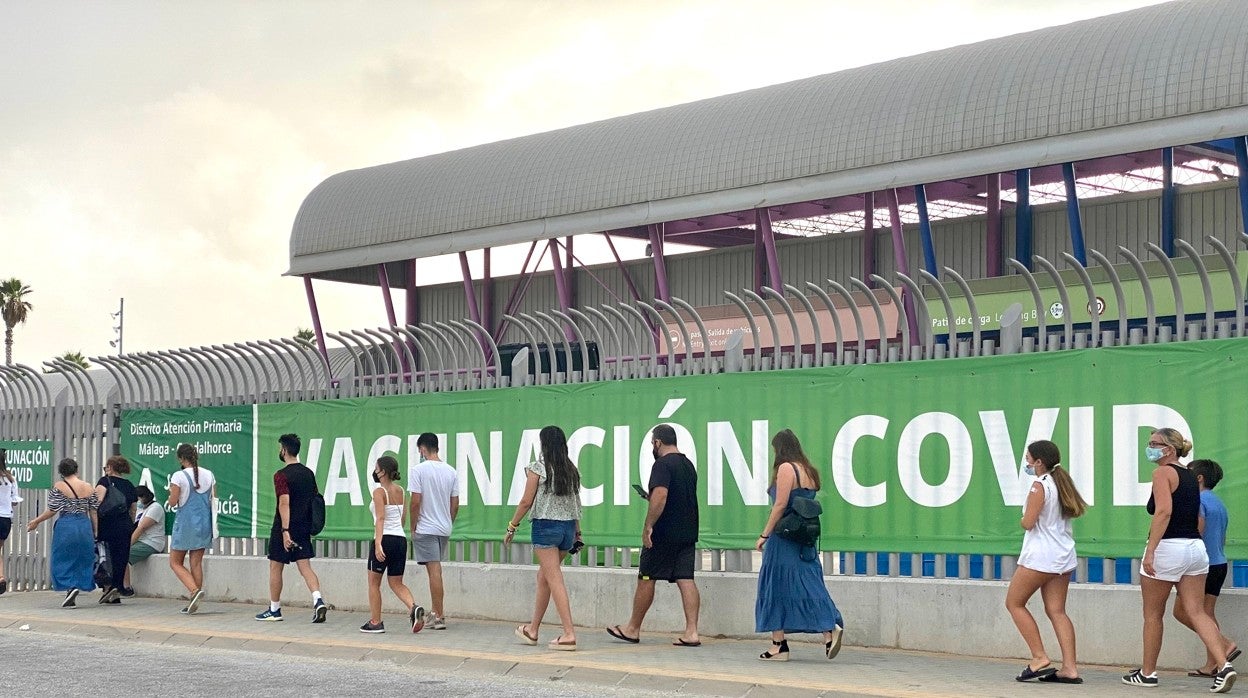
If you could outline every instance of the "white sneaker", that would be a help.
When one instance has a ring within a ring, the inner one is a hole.
[[[434,630],[446,630],[447,628],[444,617],[430,612],[427,617],[426,622],[426,626]]]

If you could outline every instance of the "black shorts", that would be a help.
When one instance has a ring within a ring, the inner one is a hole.
[[[313,549],[310,535],[292,532],[292,541],[296,546],[287,551],[283,544],[283,537],[280,529],[273,529],[270,533],[268,559],[283,564],[288,564],[305,559],[311,559],[315,556]]]
[[[6,541],[9,536],[10,536],[12,524],[12,519],[9,517],[0,517],[0,541]]]
[[[370,545],[367,565],[369,571],[379,574],[384,573],[391,577],[403,577],[405,570],[407,551],[407,537],[398,535],[383,535],[382,542],[382,548],[386,558],[385,562],[378,561],[376,557],[376,545]]]
[[[638,578],[644,580],[662,580],[670,582],[681,580],[690,580],[694,579],[695,544],[677,545],[656,543],[653,548],[643,548],[640,556]]]
[[[1228,563],[1211,564],[1206,577],[1205,590],[1206,595],[1219,596],[1228,572]]]

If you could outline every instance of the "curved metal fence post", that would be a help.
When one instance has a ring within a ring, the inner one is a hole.
[[[1120,256],[1126,258],[1134,270],[1146,302],[1146,332],[1145,343],[1152,343],[1156,337],[1156,310],[1150,283],[1148,275],[1140,259],[1124,246],[1118,246]]]
[[[431,383],[432,367],[436,363],[429,350],[413,330],[416,326],[408,325],[398,325],[390,329],[403,335],[405,347],[409,345],[420,357],[424,370],[419,372],[416,369],[417,364],[413,363],[412,385],[415,392],[429,392]],[[440,364],[440,357],[436,361]]]
[[[213,353],[202,348],[185,348],[177,351],[190,358],[202,369],[210,386],[210,393],[213,397],[213,404],[224,405],[229,394],[226,382],[226,375],[232,375],[222,370],[218,357]]]
[[[800,368],[802,361],[804,341],[799,329],[795,313],[791,304],[778,290],[768,286],[764,286],[760,289],[763,294],[778,300],[789,321],[791,332],[793,336],[793,345],[791,353],[793,368]],[[779,367],[783,368],[782,362]]]
[[[1183,341],[1186,337],[1186,317],[1181,288],[1176,271],[1170,259],[1162,249],[1150,241],[1146,246],[1151,254],[1160,261],[1170,280],[1175,302],[1176,341]]]
[[[947,323],[946,330],[946,342],[948,355],[956,356],[958,339],[956,325],[956,318],[953,312],[951,300],[939,279],[925,269],[919,270],[920,277],[933,286],[940,298],[946,314]]]
[[[320,393],[325,399],[329,399],[335,388],[334,379],[327,357],[327,351],[324,355],[314,342],[302,339],[283,338],[282,343],[297,349],[308,361],[314,376],[319,373],[325,384],[313,394]]]
[[[531,357],[534,361],[533,370],[526,375],[533,377],[534,384],[539,382],[539,377],[542,373],[541,366],[541,358],[538,348],[538,342],[534,333],[527,323],[518,317],[507,314],[501,316],[512,324],[511,325],[519,329],[524,334],[531,353]]]
[[[183,377],[175,363],[161,356],[159,352],[149,352],[144,355],[151,364],[158,367],[165,380],[164,383],[168,388],[170,396],[168,401],[171,406],[184,406],[184,401],[188,406],[191,400],[189,380],[187,384],[183,385]]]
[[[701,356],[703,373],[709,374],[713,372],[713,365],[710,346],[710,339],[707,328],[702,318],[694,306],[680,298],[673,296],[670,301],[674,306],[678,306],[690,314],[698,328],[702,338],[702,349]]]
[[[748,325],[751,334],[753,351],[753,369],[757,370],[761,369],[762,361],[762,351],[760,335],[753,313],[743,299],[728,291],[723,291],[724,295],[740,309]]]
[[[959,288],[966,299],[971,317],[972,327],[972,341],[971,356],[983,356],[982,333],[982,325],[976,302],[969,286],[965,279],[953,269],[946,266],[943,270],[945,275],[951,277]]]
[[[869,277],[879,284],[889,297],[897,311],[899,328],[901,336],[901,349],[898,356],[902,360],[909,360],[912,349],[912,339],[910,334],[909,323],[910,319],[905,311],[904,304],[901,297],[887,280],[877,274],[873,274]],[[914,320],[917,328],[921,326],[918,309],[919,305],[916,302],[916,311]],[[870,288],[863,284],[864,288]]]
[[[603,375],[619,379],[626,378],[626,373],[623,368],[624,348],[623,340],[613,321],[602,311],[593,307],[586,307],[585,312],[601,322],[614,341],[616,349],[614,354],[606,353],[602,354]],[[610,356],[614,358],[614,365],[611,373],[607,373],[606,368],[607,363],[606,358]],[[604,342],[607,340],[604,334]]]
[[[1100,309],[1093,285],[1085,267],[1071,254],[1063,252],[1063,257],[1080,278],[1088,297],[1088,310],[1090,318],[1091,328],[1090,348],[1097,348],[1100,337]]]
[[[580,372],[580,378],[581,382],[588,382],[590,379],[589,375],[591,368],[591,364],[589,352],[587,344],[589,340],[584,332],[575,319],[568,314],[552,309],[551,313],[565,321],[577,338],[579,353],[582,359],[582,368]],[[570,372],[576,373],[572,369],[572,364],[569,363]],[[569,308],[570,312],[574,309]]]
[[[15,422],[17,426],[18,437],[33,437],[38,429],[36,409],[36,400],[33,392],[25,382],[24,378],[12,367],[0,365],[0,374],[7,377],[17,405]]]
[[[379,364],[382,360],[381,355],[392,355],[394,359],[394,373],[391,372],[391,367],[387,359],[386,363],[382,386],[382,395],[397,394],[402,393],[403,379],[402,374],[405,358],[396,344],[393,338],[373,328],[365,328],[352,333],[362,340],[366,340],[370,347],[370,351],[377,350]],[[390,379],[393,374],[394,380]]]
[[[535,322],[545,330],[553,330],[553,333],[547,333],[548,338],[552,342],[557,342],[561,345],[565,363],[564,383],[572,383],[574,363],[569,342],[566,336],[564,327],[556,320],[548,314],[538,311],[534,311]],[[555,352],[555,345],[551,343],[550,348],[552,363],[552,369],[557,369],[557,364]]]
[[[351,383],[351,393],[350,397],[359,397],[362,391],[365,369],[361,358],[356,351],[354,343],[350,342],[337,333],[333,332],[328,332],[323,334],[327,339],[331,339],[338,342],[348,353],[352,360],[354,369]]]
[[[1114,290],[1116,302],[1118,306],[1118,344],[1123,345],[1127,344],[1128,330],[1128,315],[1126,307],[1125,293],[1118,275],[1111,262],[1099,251],[1089,248],[1087,252],[1106,272],[1107,276]]]
[[[370,337],[354,330],[347,330],[340,333],[344,338],[355,341],[360,348],[363,361],[370,378],[368,394],[373,397],[387,392],[388,374],[388,366],[383,366],[384,356],[377,352],[379,348]]]
[[[1192,262],[1200,277],[1205,301],[1205,328],[1206,338],[1212,339],[1215,335],[1215,304],[1208,271],[1196,250],[1186,241],[1175,237],[1174,242]]]
[[[648,362],[650,370],[650,377],[657,376],[658,358],[658,352],[660,349],[659,340],[655,333],[650,331],[650,327],[641,311],[629,304],[620,301],[619,306],[627,310],[640,322],[643,329],[643,333],[651,335],[652,342],[654,346],[654,351],[649,356]]]
[[[577,322],[572,324],[578,328],[578,332],[584,340],[586,334],[582,334],[579,328],[583,326],[588,329],[588,334],[590,338],[599,349],[599,367],[595,371],[596,379],[602,379],[604,363],[602,360],[606,346],[603,336],[599,328],[588,315],[575,308],[568,308],[568,315],[575,318]],[[582,341],[583,366],[587,381],[589,380],[590,362],[589,353],[584,341]]]
[[[1234,257],[1224,243],[1212,235],[1207,237],[1208,242],[1216,249],[1224,264],[1231,281],[1234,292],[1235,304],[1236,336],[1243,336],[1245,315],[1244,308],[1245,303],[1243,283],[1239,277]]]
[[[815,283],[811,282],[806,282],[807,289],[815,293],[827,309],[833,322],[833,326],[835,335],[835,352],[833,356],[833,363],[842,363],[843,355],[843,332],[839,315],[831,298],[827,292]]]
[[[416,378],[417,362],[412,348],[419,343],[409,334],[403,331],[401,326],[383,327],[372,330],[365,330],[374,336],[382,339],[400,358],[399,362],[400,370],[406,369],[407,373],[400,376],[397,386],[399,394],[411,394],[420,391],[420,384]]]
[[[466,338],[467,349],[470,355],[474,352],[470,351],[475,347],[476,353],[480,355],[481,361],[479,372],[476,377],[475,386],[482,388],[488,387],[487,382],[489,377],[490,355],[486,350],[486,341],[477,335],[480,334],[461,321],[450,320],[444,323],[448,332],[453,331],[463,334]]]
[[[150,375],[144,368],[141,362],[134,355],[124,354],[117,357],[118,365],[129,371],[136,379],[136,383],[147,390],[141,392],[144,396],[143,407],[156,407],[160,399],[157,393],[156,387],[153,383]]]
[[[464,318],[459,322],[467,326],[474,328],[480,333],[484,343],[488,345],[490,350],[490,358],[486,357],[486,364],[487,368],[493,368],[494,374],[494,387],[501,387],[501,363],[502,359],[496,342],[489,330],[480,324],[470,319]]]
[[[605,311],[618,320],[624,331],[628,333],[631,348],[640,346],[638,339],[631,326],[623,314],[617,308],[604,303],[600,312]],[[627,378],[629,373],[623,366],[624,354],[624,346],[622,336],[615,332],[615,323],[611,322],[610,326],[620,344],[620,351],[617,355],[617,371],[620,378]],[[634,362],[638,359],[630,357],[630,362]],[[606,318],[608,316],[603,312],[602,317]]]
[[[409,324],[403,329],[415,339],[417,334],[425,341],[416,343],[427,359],[431,353],[437,367],[436,374],[432,365],[429,365],[425,372],[426,378],[426,391],[435,386],[438,391],[442,391],[444,387],[444,379],[447,371],[445,358],[442,352],[442,348],[436,337],[422,325]],[[431,379],[436,375],[436,383]]]
[[[289,401],[302,401],[305,388],[308,382],[303,363],[285,348],[271,341],[265,340],[258,340],[245,343],[274,357],[282,364],[285,375]]]
[[[865,346],[866,342],[864,326],[860,312],[850,292],[846,287],[835,281],[827,279],[828,285],[844,299],[854,320],[857,337],[857,354],[855,358],[855,363],[866,363],[866,353]]]
[[[440,330],[447,339],[447,343],[451,345],[451,339],[462,351],[463,364],[460,368],[464,375],[464,385],[470,388],[474,385],[472,378],[473,373],[472,366],[474,353],[480,353],[481,347],[477,345],[477,352],[473,352],[473,346],[477,342],[470,332],[466,341],[457,329],[447,323],[440,321],[430,323]]]
[[[255,341],[238,342],[239,348],[250,352],[254,355],[264,371],[268,381],[269,392],[276,402],[284,402],[283,393],[288,392],[291,396],[288,400],[293,400],[293,386],[294,374],[291,365],[287,363],[286,357],[279,353],[275,354]],[[269,368],[272,368],[272,379],[269,381]]]
[[[760,295],[749,289],[742,289],[742,294],[747,298],[755,302],[763,312],[767,320],[772,334],[773,354],[773,369],[778,369],[782,367],[783,351],[783,347],[781,338],[779,334],[778,323],[773,313],[767,303]]]
[[[462,367],[461,358],[455,344],[451,342],[442,330],[430,323],[422,323],[418,326],[425,330],[426,334],[441,347],[446,350],[445,356],[450,356],[448,367],[443,373],[440,380],[444,390],[447,389],[447,379],[450,379],[449,389],[454,390],[458,388],[458,377]]]
[[[548,369],[546,373],[550,384],[555,384],[559,382],[558,376],[556,348],[554,336],[550,334],[549,328],[531,314],[525,313],[518,313],[518,317],[527,325],[533,328],[535,336],[539,335],[545,339],[546,353],[548,357]],[[540,371],[540,364],[541,356],[540,351],[535,357]],[[562,336],[562,328],[557,328],[558,334]],[[538,345],[539,351],[542,345]]]
[[[184,367],[188,377],[194,375],[192,385],[197,386],[195,395],[200,404],[211,404],[215,390],[215,385],[212,381],[212,372],[204,370],[203,363],[184,349],[165,350],[156,353],[167,356],[171,361],[177,362]]]
[[[235,372],[235,361],[232,355],[204,345],[196,350],[206,355],[214,370],[218,371],[222,378],[223,388],[227,377],[229,382],[229,391],[223,394],[221,404],[234,404],[234,400],[241,401],[244,391],[241,381],[246,378]]]
[[[849,280],[851,285],[863,292],[872,308],[877,327],[877,349],[880,362],[887,362],[888,339],[882,309],[871,288],[860,279],[851,276]]]
[[[1047,351],[1047,325],[1046,321],[1047,313],[1039,288],[1034,276],[1030,270],[1016,259],[1010,258],[1005,261],[1023,277],[1029,288],[1035,304],[1035,318],[1037,322],[1037,342],[1036,351]]]
[[[1046,259],[1038,255],[1033,255],[1033,261],[1041,266],[1051,278],[1059,295],[1063,307],[1064,345],[1066,349],[1073,348],[1073,322],[1071,316],[1071,307],[1067,289],[1059,273],[1053,264]]]
[[[116,367],[112,365],[111,361],[105,357],[90,357],[89,361],[104,368],[112,378],[117,387],[119,400],[122,405],[128,405],[132,402],[132,398],[130,394],[130,387],[127,381]]]
[[[670,304],[661,299],[657,298],[654,301],[654,305],[663,310],[667,311],[673,318],[676,324],[678,330],[685,344],[685,357],[681,365],[692,363],[693,357],[692,340],[686,324],[676,309]]]
[[[914,279],[900,272],[894,272],[913,298],[913,302],[916,318],[916,327],[919,331],[920,336],[914,339],[922,349],[922,357],[931,358],[934,352],[935,339],[934,330],[924,295],[920,286]],[[872,276],[880,285],[891,289],[892,285],[885,279],[877,275]],[[901,315],[905,314],[904,300],[898,307]],[[908,323],[902,328],[905,333],[909,331]]]
[[[667,351],[667,371],[668,375],[676,375],[677,366],[675,356],[675,348],[670,332],[667,331],[666,324],[663,320],[662,315],[651,304],[641,301],[636,301],[636,305],[645,309],[653,318],[657,332],[662,335],[664,344]]]
[[[232,343],[224,347],[236,353],[240,358],[240,363],[250,368],[256,380],[251,399],[255,402],[273,402],[273,383],[269,377],[269,367],[267,358],[261,352],[257,352],[239,343]]]
[[[815,309],[809,298],[804,294],[795,286],[791,284],[785,284],[784,289],[799,299],[807,313],[810,320],[812,329],[814,342],[813,365],[818,366],[822,365],[823,346],[822,335],[816,313]]]

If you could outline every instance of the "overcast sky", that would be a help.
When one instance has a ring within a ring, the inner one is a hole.
[[[66,351],[107,355],[118,298],[125,297],[127,352],[287,336],[311,322],[300,280],[287,277],[289,232],[300,203],[315,185],[333,173],[670,105],[1148,5],[1158,0],[979,0],[765,1],[695,0],[317,2],[65,2],[0,0],[0,278],[19,277],[34,289],[31,319],[16,330],[15,361],[34,365]],[[318,299],[327,330],[385,324],[379,289],[318,282]],[[432,279],[438,270],[426,265],[419,277]]]

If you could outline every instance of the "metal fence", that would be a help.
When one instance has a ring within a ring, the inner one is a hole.
[[[86,479],[98,478],[105,458],[117,449],[122,409],[284,402],[747,371],[769,371],[803,367],[898,362],[1237,337],[1245,334],[1244,289],[1232,250],[1212,236],[1207,239],[1217,254],[1204,259],[1183,239],[1174,242],[1201,280],[1201,297],[1184,298],[1173,260],[1154,244],[1147,248],[1170,282],[1155,288],[1140,257],[1120,246],[1117,266],[1103,253],[1089,249],[1091,270],[1068,253],[1063,261],[1075,274],[1072,282],[1048,259],[1033,257],[1035,273],[1014,258],[1006,263],[1029,288],[1038,327],[1008,326],[990,332],[981,325],[972,286],[953,269],[884,278],[833,280],[723,293],[748,319],[749,331],[733,337],[723,352],[712,352],[705,340],[695,352],[688,322],[708,338],[707,326],[695,307],[679,298],[506,315],[524,346],[507,362],[487,329],[468,319],[328,333],[326,352],[304,340],[284,339],[91,358],[101,369],[87,370],[61,360],[44,362],[45,373],[23,365],[0,367],[0,439],[53,441],[55,458],[78,456]],[[825,573],[865,576],[1009,579],[1015,557],[880,551],[868,553],[824,553]],[[50,533],[26,535],[23,525],[45,507],[46,490],[26,490],[15,514],[15,531],[3,549],[13,589],[47,589]],[[1076,325],[1065,312],[1061,326],[1048,326],[1040,288],[1055,289],[1066,309],[1085,300],[1095,307],[1094,275],[1108,282],[1116,295],[1118,316]],[[458,561],[528,563],[533,560],[530,546],[497,542],[456,542],[451,556]],[[1080,558],[1075,580],[1096,583],[1138,583],[1139,560]],[[748,572],[758,568],[757,554],[749,550],[702,550],[702,570]],[[635,567],[638,548],[589,547],[572,561],[575,566]],[[945,328],[956,327],[952,300],[959,296],[970,309],[971,326],[964,332],[935,329],[926,298],[944,308]],[[213,555],[263,555],[267,539],[225,538],[215,541]],[[318,556],[361,559],[367,555],[366,541],[316,541]],[[1228,274],[1234,296],[1233,311],[1217,311],[1211,287],[1215,274]],[[1137,284],[1147,307],[1143,317],[1127,317],[1125,297],[1130,284]],[[877,292],[883,292],[898,311],[898,331],[890,337]],[[1232,585],[1248,587],[1248,564],[1233,562]],[[764,317],[775,341],[764,347],[754,317]],[[1174,315],[1158,316],[1155,299],[1173,297]],[[831,313],[831,328],[820,324],[813,298]],[[836,308],[849,309],[855,332],[842,327]],[[666,329],[669,318],[681,335],[682,353]],[[807,313],[813,331],[803,337],[797,317]],[[780,344],[780,323],[786,323],[795,341]],[[596,369],[589,354],[590,341],[603,352]],[[552,353],[548,362],[528,361],[545,347]],[[870,312],[862,312],[854,295],[866,299]]]

